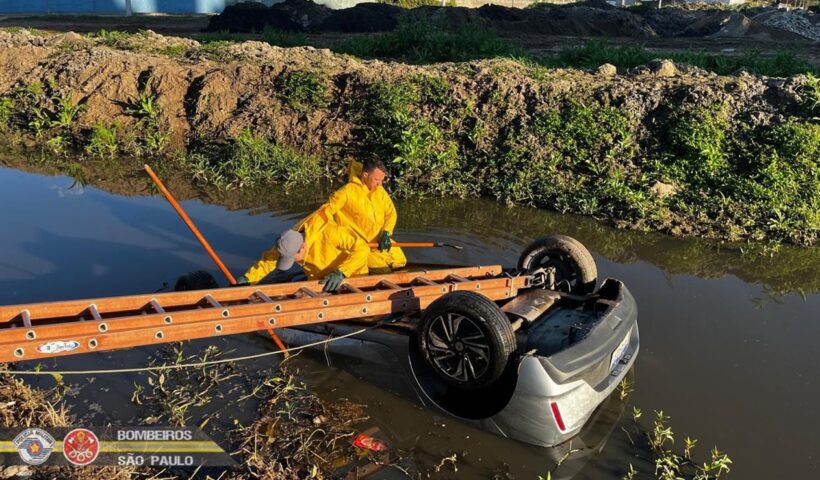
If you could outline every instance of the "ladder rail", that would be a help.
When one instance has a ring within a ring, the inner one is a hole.
[[[323,287],[317,281],[298,282],[270,285],[259,285],[155,294],[147,294],[27,304],[23,305],[0,306],[0,326],[8,325],[18,320],[23,312],[27,311],[28,319],[35,324],[37,320],[79,316],[93,304],[102,316],[115,312],[139,311],[153,300],[164,309],[193,305],[203,300],[205,296],[210,295],[221,303],[246,301],[248,297],[258,290],[271,297],[294,294],[300,287],[319,291]],[[428,278],[441,281],[453,273],[468,277],[492,277],[501,274],[501,267],[496,265],[426,271],[424,275]],[[418,276],[420,272],[400,272],[389,274],[357,277],[346,279],[344,283],[360,289],[371,287],[384,279],[399,284],[409,284]]]
[[[107,319],[97,322],[92,321],[45,324],[28,330],[18,329],[0,329],[0,344],[37,340],[42,341],[59,339],[71,335],[80,335],[111,332],[126,331],[138,328],[162,327],[174,324],[187,324],[236,317],[244,317],[258,315],[275,315],[304,311],[319,311],[331,306],[366,305],[370,303],[391,300],[411,299],[417,297],[440,296],[450,291],[463,289],[468,285],[479,291],[483,288],[496,288],[507,287],[510,282],[505,278],[499,277],[480,281],[422,286],[416,286],[356,293],[347,293],[322,297],[308,297],[266,301],[221,308],[198,308],[177,312],[168,312],[161,314],[139,314]],[[525,287],[524,276],[513,285],[517,288]],[[29,332],[34,332],[33,339]]]
[[[72,348],[41,352],[37,349],[49,343],[36,345],[41,342],[29,342],[22,346],[12,343],[0,344],[0,362],[31,360],[91,352],[107,351],[140,346],[161,344],[169,342],[253,332],[270,328],[281,328],[366,317],[421,310],[440,297],[442,293],[418,297],[391,298],[362,305],[348,305],[330,306],[318,312],[310,309],[283,312],[276,315],[260,314],[209,320],[184,324],[172,324],[159,328],[155,326],[119,331],[111,331],[65,337],[60,343],[71,342]],[[516,285],[507,282],[503,287],[476,289],[475,284],[463,285],[464,289],[476,291],[494,301],[514,297],[517,293]]]

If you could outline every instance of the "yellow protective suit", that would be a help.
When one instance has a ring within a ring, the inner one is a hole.
[[[322,279],[335,270],[339,270],[348,278],[368,274],[367,262],[370,251],[368,245],[354,232],[350,228],[338,225],[328,218],[324,211],[320,210],[295,227],[304,234],[306,245],[305,258],[301,264],[309,280]],[[245,276],[251,284],[256,284],[275,269],[279,256],[275,246],[262,254],[262,258],[247,270]]]
[[[355,232],[368,243],[378,243],[381,232],[386,231],[393,233],[397,220],[397,213],[393,203],[385,189],[380,186],[372,193],[359,177],[363,168],[362,164],[352,160],[349,169],[349,182],[331,195],[329,200],[324,207],[326,212],[333,217],[338,225],[349,228]],[[388,251],[371,250],[366,263],[371,274],[386,273],[406,265],[407,260],[401,248],[393,247]]]

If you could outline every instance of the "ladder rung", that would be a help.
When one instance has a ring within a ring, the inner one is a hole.
[[[343,285],[342,283],[342,288],[348,291],[355,293],[363,293],[363,290],[350,284],[346,283],[344,283]]]
[[[388,280],[381,280],[378,285],[382,286],[382,285],[390,289],[401,289],[402,287],[395,283]]]
[[[437,283],[430,280],[424,277],[417,277],[413,279],[413,283],[417,282],[426,285],[438,285]]]
[[[311,290],[306,287],[301,287],[297,292],[297,293],[301,293],[306,296],[313,298],[320,296],[317,292]]]
[[[210,305],[215,308],[219,308],[223,306],[215,299],[210,295],[206,295],[203,300],[210,304]]]
[[[448,275],[447,279],[451,279],[456,281],[459,282],[466,282],[470,281],[466,278],[456,274],[452,274]]]
[[[165,313],[165,310],[159,303],[156,299],[152,299],[149,303],[150,307],[154,309],[157,313]]]
[[[20,315],[22,320],[23,325],[28,328],[32,327],[30,316],[30,314],[28,310],[23,310]]]
[[[101,320],[101,317],[99,313],[95,304],[91,304],[86,310],[91,316],[93,320]]]
[[[264,293],[260,291],[256,291],[253,295],[254,295],[261,300],[266,303],[273,303],[273,301],[269,296]]]

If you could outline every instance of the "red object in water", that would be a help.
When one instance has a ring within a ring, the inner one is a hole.
[[[357,447],[362,449],[366,449],[371,451],[378,452],[386,451],[388,447],[386,443],[382,441],[363,433],[354,438],[353,445]]]

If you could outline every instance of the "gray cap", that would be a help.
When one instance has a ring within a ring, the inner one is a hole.
[[[276,248],[279,255],[277,263],[277,269],[282,270],[289,270],[293,265],[295,261],[295,257],[301,248],[304,241],[302,234],[293,230],[288,230],[281,234],[276,243]]]

